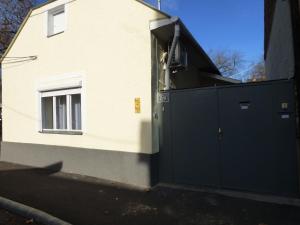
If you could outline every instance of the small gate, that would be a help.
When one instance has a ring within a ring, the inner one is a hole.
[[[160,178],[162,182],[167,182],[200,186],[207,186],[278,194],[285,195],[295,195],[299,194],[298,182],[295,106],[293,81],[278,81],[258,84],[247,84],[219,87],[169,91],[169,102],[163,104],[160,167]]]

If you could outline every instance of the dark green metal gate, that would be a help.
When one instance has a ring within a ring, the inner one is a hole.
[[[295,195],[299,194],[298,181],[295,106],[293,81],[277,81],[257,84],[247,84],[219,87],[171,91],[163,94],[169,95],[168,102],[163,103],[160,161],[160,180],[165,182],[198,186],[208,186],[258,192],[271,193],[283,195]]]

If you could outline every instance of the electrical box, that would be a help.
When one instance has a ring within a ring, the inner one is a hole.
[[[139,98],[135,98],[134,102],[135,104],[135,113],[137,114],[141,113],[141,99]]]
[[[171,69],[179,71],[181,70],[185,70],[187,68],[188,64],[188,56],[186,47],[181,43],[183,42],[178,41],[176,46],[175,51],[173,55],[170,67]],[[172,43],[170,43],[169,48],[169,54],[171,49]]]

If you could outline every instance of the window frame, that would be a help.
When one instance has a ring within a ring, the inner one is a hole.
[[[40,119],[40,132],[43,133],[67,134],[80,135],[84,134],[83,133],[83,120],[82,93],[82,88],[68,88],[70,89],[54,90],[40,91],[39,96]],[[59,96],[66,96],[66,100],[67,120],[67,129],[57,129],[57,125],[56,104],[56,97]],[[53,103],[52,107],[53,113],[53,129],[44,129],[43,126],[43,114],[42,99],[45,97],[52,97],[53,99]],[[76,130],[72,129],[72,95],[76,95],[77,94],[81,95],[80,96],[81,101],[80,99],[81,124],[81,128],[80,130]]]
[[[47,13],[47,37],[51,37],[65,32],[66,28],[66,7],[64,3],[63,5],[55,6],[57,7],[48,10]],[[54,16],[60,13],[64,13],[64,19],[63,30],[55,33],[54,30]]]

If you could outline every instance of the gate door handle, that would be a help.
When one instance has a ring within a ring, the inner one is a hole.
[[[223,131],[220,127],[218,130],[218,134],[220,141],[222,139],[223,135]]]

